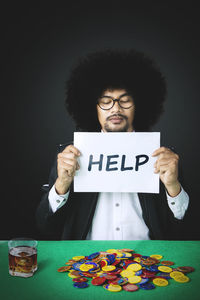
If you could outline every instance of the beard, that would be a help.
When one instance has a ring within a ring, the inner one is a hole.
[[[118,126],[120,125],[114,126],[109,124],[109,119],[114,116],[112,116],[107,118],[105,123],[104,126],[104,130],[107,132],[127,132],[129,127],[128,120],[129,119],[125,116],[120,114],[115,114],[115,116],[118,116],[124,119],[125,120],[125,124],[122,126]]]

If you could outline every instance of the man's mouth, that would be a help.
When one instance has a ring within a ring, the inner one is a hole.
[[[110,121],[114,124],[119,124],[126,118],[124,116],[114,115],[110,117],[109,116],[108,121]]]

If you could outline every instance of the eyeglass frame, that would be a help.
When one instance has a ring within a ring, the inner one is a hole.
[[[114,98],[110,96],[103,96],[99,97],[99,99],[104,98],[108,98],[112,99],[113,103],[111,107],[107,109],[106,108],[102,108],[98,102],[97,100],[97,105],[103,110],[108,110],[112,109],[116,102],[118,102],[118,105],[123,109],[128,109],[132,107],[133,105],[134,107],[134,101],[133,103],[130,107],[126,108],[122,107],[120,104],[120,102],[121,98],[127,95],[128,95],[132,96],[130,94],[127,93],[123,94],[118,98]]]

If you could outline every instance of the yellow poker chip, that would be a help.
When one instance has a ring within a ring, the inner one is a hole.
[[[86,272],[95,267],[91,264],[83,264],[80,266],[80,270],[82,271],[86,271]]]
[[[168,285],[168,281],[164,278],[155,278],[154,280],[153,278],[153,283],[158,286],[167,286]]]
[[[171,279],[172,278],[175,278],[184,276],[184,274],[182,272],[178,271],[172,271],[170,274]]]
[[[143,267],[139,264],[137,263],[132,264],[128,265],[127,270],[131,270],[136,272],[137,271],[141,270],[142,268]]]
[[[108,272],[112,271],[116,269],[116,267],[112,265],[108,265],[103,267],[102,266],[102,271],[107,272]]]
[[[132,254],[127,252],[124,252],[124,253],[126,256],[126,258],[131,257],[132,257]]]
[[[117,257],[120,257],[120,259],[123,255],[123,253],[118,251],[114,253],[117,253]]]
[[[162,255],[154,254],[149,256],[155,258],[158,260],[162,259],[164,257]]]
[[[165,266],[159,266],[158,269],[159,271],[168,273],[172,272],[172,268]]]
[[[135,257],[134,260],[135,261],[139,263],[141,262],[141,261],[140,257]]]
[[[127,277],[127,278],[131,277],[135,275],[135,272],[131,270],[126,270],[128,269],[124,270],[119,274],[123,277]]]
[[[107,286],[107,290],[113,292],[118,292],[122,290],[122,287],[119,285],[110,284]]]
[[[177,282],[181,283],[185,283],[189,281],[190,280],[188,276],[183,275],[183,276],[174,277],[173,279]]]
[[[74,256],[72,259],[76,261],[78,261],[85,258],[85,256]]]
[[[134,284],[138,283],[143,279],[139,276],[131,276],[133,277],[129,277],[128,280],[129,283]]]
[[[96,274],[98,276],[100,276],[105,273],[102,271],[97,271]]]
[[[79,278],[81,276],[77,276],[70,273],[68,273],[68,276],[71,278]]]
[[[106,252],[111,253],[116,253],[120,252],[116,249],[109,249],[107,250],[106,251]]]

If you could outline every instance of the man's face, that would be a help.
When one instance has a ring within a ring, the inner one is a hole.
[[[99,105],[97,105],[97,113],[98,119],[103,131],[108,132],[129,132],[133,131],[133,123],[135,107],[134,105],[127,109],[120,107],[118,102],[115,102],[114,106],[110,109],[108,110],[104,110],[99,107]],[[126,90],[122,89],[117,89],[115,90],[107,90],[101,95],[104,96],[109,96],[113,98],[114,99],[120,99],[118,98],[126,93],[125,100],[133,101],[133,98],[129,95],[128,95]]]

